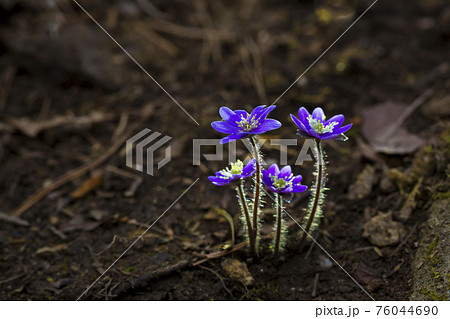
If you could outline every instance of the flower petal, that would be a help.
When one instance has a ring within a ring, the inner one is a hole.
[[[257,118],[262,120],[266,118],[271,111],[277,107],[274,105],[272,105],[266,108],[261,112],[260,113]]]
[[[239,128],[236,126],[231,125],[229,122],[225,121],[215,121],[211,123],[211,125],[215,130],[219,132],[228,134],[237,132],[238,130],[239,132]]]
[[[275,163],[273,164],[269,167],[268,172],[273,176],[278,176],[278,175],[280,172],[278,165]]]
[[[253,130],[251,132],[255,134],[261,134],[271,130],[278,129],[282,125],[278,120],[272,119],[267,119],[263,121],[263,123]]]
[[[352,123],[347,125],[346,125],[335,130],[334,131],[333,133],[337,134],[341,134],[347,131],[352,127]]]
[[[307,134],[307,135],[311,136],[310,131],[312,130],[310,127],[308,122],[303,122],[295,117],[295,116],[291,114],[291,118],[298,127],[299,129],[300,130]]]
[[[287,178],[291,175],[292,171],[291,167],[290,165],[286,165],[281,169],[279,175],[278,173],[278,178],[287,180],[285,179]]]
[[[282,192],[276,188],[272,186],[267,185],[268,189],[272,191],[273,192],[278,193]]]
[[[301,107],[300,109],[299,107],[298,113],[300,121],[304,123],[308,123],[308,122],[307,118],[311,115],[310,114],[305,107]]]
[[[251,159],[243,169],[242,172],[242,177],[247,177],[254,174],[256,171],[256,167],[255,163],[256,163],[255,159]]]
[[[250,115],[251,118],[253,118],[257,119],[259,116],[262,110],[264,109],[265,105],[261,105],[256,107],[252,110],[252,111]]]
[[[231,134],[221,139],[220,144],[226,144],[226,143],[238,140],[250,134],[246,133],[233,133],[235,134]]]
[[[269,177],[269,173],[270,174],[268,170],[264,169],[263,168],[262,175],[262,180],[265,185],[269,187],[270,186],[274,183],[273,182],[271,178]]]
[[[315,138],[315,137],[304,131],[300,129],[297,130],[297,135],[298,135],[306,139]]]
[[[293,185],[291,192],[293,193],[297,193],[306,191],[308,188],[307,186],[303,185]]]
[[[222,107],[219,109],[219,113],[222,118],[226,121],[229,120],[230,117],[235,115],[235,112],[230,109],[231,108],[226,107]]]
[[[233,180],[230,180],[222,178],[215,176],[209,176],[208,179],[215,185],[220,186],[225,185],[231,182]]]
[[[315,108],[312,114],[313,118],[316,119],[323,121],[325,116],[325,115],[322,108],[318,107],[316,108]]]
[[[336,123],[335,128],[337,128],[341,126],[344,120],[344,115],[340,114],[334,116],[324,123],[324,126],[326,126],[334,122],[337,122],[337,125]]]
[[[294,178],[292,180],[292,184],[294,185],[299,184],[302,180],[302,176],[300,175],[296,175],[298,176],[294,176]]]

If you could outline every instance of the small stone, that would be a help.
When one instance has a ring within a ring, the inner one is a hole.
[[[385,246],[395,245],[400,243],[402,239],[406,234],[403,224],[397,222],[392,219],[392,212],[384,213],[380,212],[365,223],[363,227],[364,231],[363,233],[363,237],[369,240],[372,244],[380,247]]]
[[[89,212],[89,216],[95,220],[98,221],[102,219],[109,214],[108,213],[108,212],[104,210],[94,209]]]
[[[388,194],[389,194],[395,191],[396,190],[396,186],[388,176],[385,176],[381,179],[380,184],[380,188],[383,193]]]
[[[324,270],[326,270],[332,267],[333,266],[333,262],[327,257],[323,255],[320,255],[318,258],[319,266]]]

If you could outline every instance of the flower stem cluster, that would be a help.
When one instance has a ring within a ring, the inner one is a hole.
[[[215,175],[208,177],[213,184],[221,186],[238,180],[236,188],[238,198],[242,214],[241,219],[249,246],[250,254],[254,257],[258,255],[261,224],[260,216],[263,204],[262,195],[262,182],[275,196],[275,218],[272,244],[270,246],[276,258],[285,247],[287,230],[284,217],[284,195],[303,192],[309,187],[301,184],[302,176],[292,174],[292,168],[288,165],[280,169],[276,163],[271,165],[268,169],[262,168],[262,156],[257,141],[257,135],[279,128],[282,123],[273,119],[267,119],[268,114],[276,107],[274,105],[267,107],[263,105],[255,108],[250,114],[244,110],[233,111],[226,107],[219,108],[222,121],[216,121],[211,124],[213,128],[221,133],[230,134],[221,140],[221,144],[245,138],[249,139],[252,146],[251,154],[253,159],[246,164],[239,160],[228,168],[217,171]],[[316,108],[311,115],[303,106],[298,111],[298,118],[291,114],[292,119],[298,128],[297,134],[305,138],[315,139],[316,179],[312,187],[310,204],[308,206],[303,228],[303,234],[300,241],[300,246],[303,247],[307,235],[318,226],[318,221],[322,214],[322,208],[324,197],[325,169],[324,154],[321,141],[333,139],[347,140],[343,133],[351,129],[352,123],[343,127],[344,115],[336,115],[327,120],[322,108]],[[253,196],[248,200],[243,179],[254,175]]]

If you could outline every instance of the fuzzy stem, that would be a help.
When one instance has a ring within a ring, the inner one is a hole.
[[[260,201],[260,193],[261,175],[261,171],[260,158],[259,149],[256,141],[254,137],[250,137],[250,141],[253,147],[254,156],[256,165],[256,172],[255,189],[253,203],[253,234],[255,241],[255,246],[258,235],[258,217]]]
[[[258,222],[259,208],[261,196],[261,157],[259,153],[258,143],[257,143],[255,138],[253,136],[249,139],[253,147],[253,157],[255,158],[256,170],[255,191],[253,201],[253,237],[255,240],[255,245],[256,247],[258,236]]]
[[[247,200],[245,196],[244,188],[243,185],[244,181],[242,180],[238,187],[237,187],[241,201],[246,221],[249,241],[249,246],[251,255],[255,255],[255,240],[252,227]]]
[[[282,219],[282,213],[283,201],[282,197],[278,192],[274,195],[276,196],[277,214],[276,223],[277,221],[276,230],[275,244],[274,251],[274,257],[278,257],[280,244],[281,235]]]
[[[322,191],[321,189],[322,185],[324,164],[323,153],[322,145],[320,140],[315,140],[315,144],[317,152],[317,162],[318,160],[317,166],[316,185],[313,196],[314,196],[314,200],[306,226],[302,237],[300,241],[300,250],[302,250],[304,246],[307,235],[313,222],[314,218],[319,206],[320,198]]]

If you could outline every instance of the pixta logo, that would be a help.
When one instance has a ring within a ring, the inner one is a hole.
[[[126,166],[135,169],[144,173],[144,166],[146,166],[146,173],[149,175],[153,175],[154,171],[154,162],[155,152],[170,140],[172,139],[172,137],[164,135],[158,132],[152,132],[150,129],[146,128],[126,141]],[[165,149],[165,153],[164,158],[157,163],[157,168],[160,169],[171,160],[171,147],[169,144]],[[144,159],[146,159],[145,164],[147,165],[144,165]],[[161,136],[163,137],[158,140],[157,139]]]

